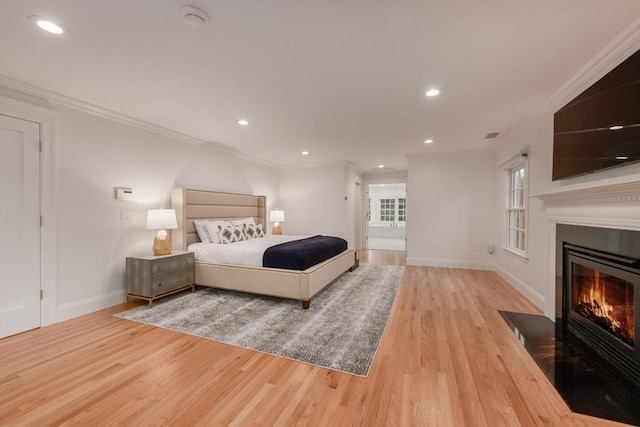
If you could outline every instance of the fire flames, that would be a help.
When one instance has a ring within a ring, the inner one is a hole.
[[[601,281],[599,277],[600,275],[598,271],[595,271],[595,278],[594,282],[590,288],[587,296],[586,291],[582,296],[582,301],[579,303],[589,306],[591,313],[597,317],[601,318],[605,318],[609,320],[612,327],[620,328],[620,322],[616,320],[613,314],[614,307],[606,302],[606,282]]]
[[[587,280],[583,280],[580,293],[574,303],[574,310],[584,317],[590,320],[600,327],[608,331],[629,345],[633,346],[633,325],[629,325],[624,313],[625,302],[613,301],[607,301],[606,290],[609,276],[599,271],[586,268],[586,270],[590,270]]]

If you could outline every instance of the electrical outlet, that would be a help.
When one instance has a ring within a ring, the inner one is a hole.
[[[121,210],[121,219],[122,221],[126,221],[130,220],[130,216],[128,211]]]

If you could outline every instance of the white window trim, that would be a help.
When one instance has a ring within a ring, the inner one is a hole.
[[[529,227],[530,222],[528,196],[530,184],[529,177],[529,171],[528,150],[523,150],[519,155],[502,164],[504,167],[506,180],[505,197],[505,213],[504,232],[503,236],[504,240],[503,249],[506,253],[524,262],[528,262],[529,258],[528,254],[528,250],[530,238]],[[511,175],[513,170],[521,166],[524,166],[525,172],[524,177],[525,181],[524,196],[524,205],[525,225],[524,230],[525,242],[523,251],[510,246],[508,240],[509,222],[510,197],[512,189]]]

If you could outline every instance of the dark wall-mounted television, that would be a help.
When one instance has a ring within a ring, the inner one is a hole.
[[[640,161],[640,50],[639,50],[554,114],[553,162],[552,173],[552,180],[559,180],[601,170],[620,166]]]

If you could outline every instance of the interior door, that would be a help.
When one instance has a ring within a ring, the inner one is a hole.
[[[39,124],[6,116],[0,116],[0,338],[36,328],[41,325],[40,288],[40,174]]]
[[[363,229],[365,224],[363,210],[363,188],[362,181],[356,178],[354,185],[354,189],[355,217],[355,249],[359,250],[364,247],[363,242]]]

